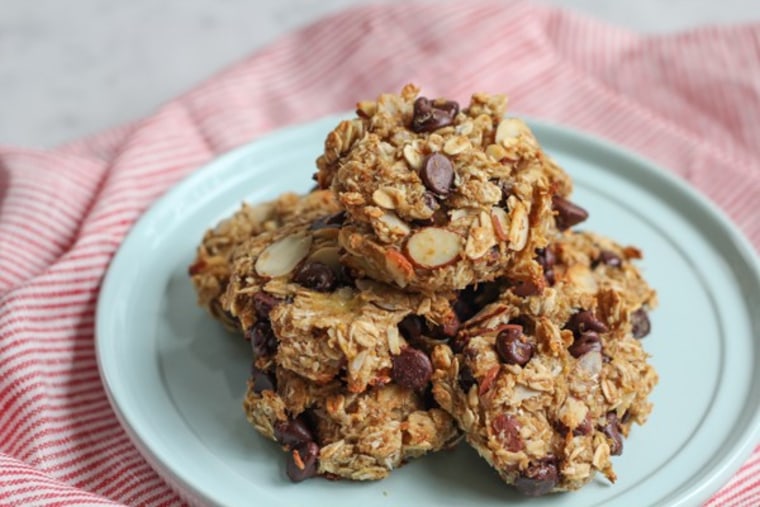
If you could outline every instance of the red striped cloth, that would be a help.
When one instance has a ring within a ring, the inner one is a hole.
[[[760,142],[760,25],[702,28],[676,35],[644,37],[563,11],[517,2],[454,2],[441,5],[412,3],[350,10],[288,36],[158,110],[150,118],[52,151],[0,148],[0,503],[12,505],[180,504],[180,500],[139,455],[117,422],[99,380],[94,349],[93,313],[103,272],[133,222],[166,189],[212,157],[277,127],[352,108],[356,100],[399,88],[410,80],[423,86],[425,93],[465,99],[472,90],[507,91],[515,112],[549,119],[589,131],[646,155],[687,180],[723,208],[756,246],[760,248]],[[760,448],[729,483],[709,501],[709,505],[760,505]]]

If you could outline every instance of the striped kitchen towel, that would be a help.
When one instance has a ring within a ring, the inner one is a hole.
[[[759,249],[760,235],[760,24],[729,27],[707,27],[672,35],[646,37],[570,13],[525,2],[408,3],[351,9],[287,36],[165,106],[147,119],[50,151],[0,147],[0,505],[171,505],[183,503],[132,446],[111,410],[99,378],[94,349],[94,310],[103,273],[130,227],[143,211],[172,185],[206,161],[277,127],[352,108],[356,99],[398,89],[408,81],[423,85],[426,94],[465,99],[472,90],[507,91],[517,112],[566,124],[598,135],[639,152],[675,172],[720,206]],[[760,505],[760,452],[758,448],[738,473],[707,504],[711,506]]]

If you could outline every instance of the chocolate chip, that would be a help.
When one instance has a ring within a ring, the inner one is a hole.
[[[269,390],[275,390],[275,382],[273,378],[267,373],[259,369],[254,366],[252,369],[253,393],[259,394],[264,391]]]
[[[455,337],[459,329],[461,324],[458,317],[455,312],[452,311],[439,326],[437,326],[434,334],[438,337],[449,339]]]
[[[524,447],[524,442],[520,434],[520,424],[515,416],[506,414],[499,414],[494,419],[491,424],[492,431],[496,434],[497,439],[501,442],[505,450],[512,452],[520,452]]]
[[[503,330],[496,336],[496,349],[499,356],[505,364],[516,364],[523,367],[531,358],[534,352],[534,346],[524,340],[523,330],[522,326],[514,324],[507,324]]]
[[[578,358],[592,351],[597,351],[601,352],[602,348],[601,340],[597,333],[590,331],[588,331],[581,334],[568,349],[570,353],[573,357]]]
[[[583,421],[573,430],[573,436],[584,436],[590,434],[593,430],[593,425],[589,414],[587,414]]]
[[[644,308],[640,308],[631,314],[632,333],[635,338],[639,339],[648,335],[651,330],[651,324],[646,311]]]
[[[355,285],[355,274],[349,266],[341,264],[338,272],[337,279],[337,284],[341,286],[346,286],[351,287]]]
[[[261,320],[269,320],[269,315],[272,310],[280,301],[278,298],[263,291],[259,291],[253,295],[253,304],[256,316]]]
[[[558,482],[558,472],[555,458],[547,458],[529,465],[515,481],[515,486],[518,491],[527,496],[541,496],[547,494],[555,487]]]
[[[464,334],[460,333],[450,341],[450,345],[453,351],[456,353],[462,352],[468,344],[471,338]]]
[[[544,270],[548,269],[552,267],[556,264],[556,257],[553,251],[549,248],[540,248],[536,250],[536,258],[537,262],[541,265]]]
[[[501,191],[501,198],[499,204],[503,207],[507,207],[507,201],[510,195],[512,195],[513,189],[513,183],[502,180],[498,185]]]
[[[458,383],[459,385],[465,393],[469,392],[470,388],[477,382],[469,366],[465,365],[461,365],[459,372]]]
[[[253,354],[255,358],[268,355],[274,352],[277,347],[277,340],[269,322],[267,321],[259,321],[251,328],[246,332],[245,337],[250,340]]]
[[[525,315],[520,315],[509,320],[509,324],[513,324],[521,326],[524,334],[532,335],[535,334],[535,322],[529,317]]]
[[[274,435],[277,441],[288,448],[293,448],[314,440],[312,433],[304,419],[300,418],[277,422],[274,427]]]
[[[319,446],[314,442],[307,442],[292,450],[289,457],[287,465],[287,474],[292,482],[299,482],[317,475],[317,464],[319,452]]]
[[[432,101],[424,97],[420,97],[415,100],[412,119],[411,130],[417,133],[430,132],[452,124],[459,110],[459,104],[453,101],[438,100]]]
[[[492,284],[488,283],[467,286],[459,292],[458,296],[452,306],[460,322],[465,322],[475,315],[482,307],[491,302],[489,291]]]
[[[391,378],[399,385],[414,390],[422,390],[428,383],[432,375],[432,365],[430,359],[423,351],[410,347],[405,347],[399,354],[392,357],[392,367]]]
[[[399,331],[406,340],[410,342],[415,342],[419,340],[425,328],[424,319],[418,315],[410,314],[403,318],[401,322],[398,325]]]
[[[535,282],[528,280],[517,280],[512,282],[513,285],[511,289],[514,294],[520,297],[527,297],[539,294],[543,291]]]
[[[434,408],[441,408],[434,396],[433,392],[432,385],[429,385],[425,390],[421,397],[422,404],[425,410],[430,410]]]
[[[342,225],[346,218],[346,211],[341,211],[331,215],[327,215],[319,218],[312,222],[308,230],[317,230],[327,228],[337,228]]]
[[[596,317],[592,311],[587,310],[583,310],[576,313],[571,317],[566,325],[566,328],[572,330],[576,337],[587,331],[592,331],[602,333],[609,331],[609,329],[607,325]]]
[[[610,440],[610,455],[621,455],[623,451],[623,438],[620,432],[620,427],[618,421],[617,414],[614,412],[609,412],[606,417],[606,423],[602,430],[602,431]]]
[[[575,225],[584,221],[588,218],[588,212],[570,201],[558,195],[554,195],[552,198],[553,210],[557,212],[555,219],[558,229],[565,230]]]
[[[592,268],[596,268],[600,264],[604,264],[611,267],[620,267],[622,264],[622,260],[620,256],[613,252],[609,250],[601,250],[598,257],[592,262]]]
[[[456,101],[441,99],[435,99],[433,102],[433,107],[449,113],[452,118],[456,117],[459,112],[459,105]]]
[[[474,306],[471,302],[467,301],[460,296],[452,305],[452,307],[461,323],[462,322],[467,320],[473,316],[477,313]]]
[[[305,287],[322,292],[328,292],[333,290],[337,284],[337,277],[331,268],[326,264],[316,261],[310,261],[303,264],[294,275],[293,281]]]
[[[542,267],[544,274],[544,278],[551,287],[555,284],[555,276],[553,268],[556,263],[556,256],[550,248],[540,248],[536,250],[536,260]]]
[[[420,172],[421,179],[426,188],[437,195],[442,196],[447,196],[453,183],[454,175],[453,166],[447,157],[439,153],[432,153],[426,160]]]

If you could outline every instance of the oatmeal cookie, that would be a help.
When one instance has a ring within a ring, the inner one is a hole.
[[[422,380],[426,383],[432,370],[427,353],[411,346],[399,329],[399,325],[410,313],[418,316],[431,337],[451,338],[458,329],[459,321],[452,305],[456,295],[452,292],[432,294],[406,293],[389,285],[367,279],[357,279],[340,264],[341,248],[337,241],[342,213],[336,213],[331,192],[317,191],[326,199],[323,208],[315,207],[291,217],[278,228],[252,237],[238,246],[230,256],[231,274],[225,292],[219,299],[223,312],[238,323],[251,342],[258,369],[269,370],[274,363],[320,385],[339,378],[346,382],[348,392],[361,393],[370,386],[386,384],[392,380],[415,389],[420,379],[405,379],[403,362],[410,362],[425,370]]]
[[[230,275],[231,257],[235,249],[247,239],[262,233],[275,230],[291,217],[303,214],[309,215],[316,209],[323,213],[331,211],[338,212],[337,204],[328,192],[315,192],[304,196],[293,193],[286,193],[271,201],[253,205],[245,203],[230,217],[220,221],[215,227],[206,231],[196,252],[196,257],[187,270],[197,294],[198,305],[208,310],[210,314],[231,330],[239,330],[239,324],[234,318],[222,310],[219,298],[225,291]]]
[[[361,393],[351,393],[341,382],[334,380],[326,384],[317,384],[277,366],[269,374],[254,368],[244,403],[244,409],[248,420],[262,435],[281,444],[288,453],[287,474],[294,483],[316,475],[355,480],[375,480],[384,478],[393,470],[411,459],[452,446],[458,441],[459,433],[452,418],[440,408],[427,404],[424,396],[411,389],[392,383],[371,388]]]
[[[326,138],[324,154],[318,157],[316,179],[321,188],[332,188],[349,216],[340,231],[340,242],[347,252],[344,262],[370,277],[413,291],[428,292],[458,289],[507,274],[542,288],[543,282],[534,258],[535,249],[545,247],[558,230],[567,228],[585,219],[588,213],[566,200],[572,189],[569,176],[544,153],[527,125],[518,118],[504,118],[506,98],[501,95],[474,94],[468,107],[461,111],[457,102],[419,97],[417,87],[408,84],[399,95],[384,94],[377,101],[358,103],[357,118],[341,122]]]
[[[631,261],[642,256],[635,248],[623,248],[608,239],[588,233],[567,233],[541,255],[548,286],[540,296],[518,296],[512,286],[464,324],[452,347],[438,345],[433,352],[435,399],[456,419],[469,443],[494,467],[503,480],[528,496],[581,488],[598,470],[613,482],[616,477],[609,457],[623,453],[623,440],[634,422],[643,425],[652,407],[646,399],[658,379],[639,340],[651,331],[647,313],[656,303],[656,296]]]

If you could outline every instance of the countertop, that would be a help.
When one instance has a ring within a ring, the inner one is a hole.
[[[186,0],[107,2],[96,0],[45,1],[3,0],[0,7],[0,144],[34,147],[50,147],[148,114],[163,102],[191,87],[217,71],[290,31],[346,7],[369,3],[369,0]],[[671,32],[709,23],[730,23],[760,20],[760,7],[756,0],[641,0],[634,2],[592,0],[552,0],[546,2],[582,12],[637,31],[649,33]]]

